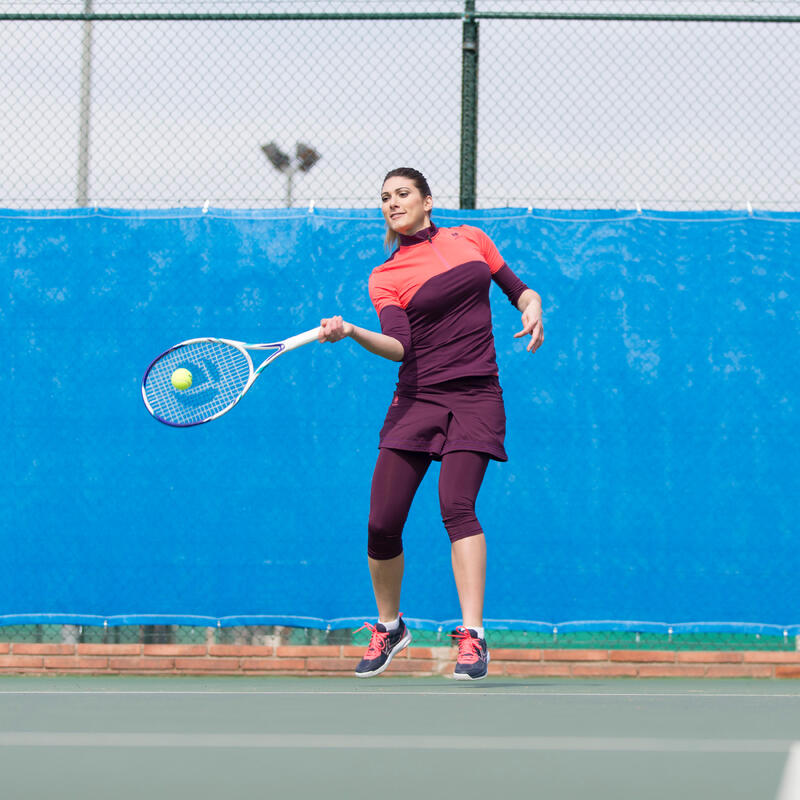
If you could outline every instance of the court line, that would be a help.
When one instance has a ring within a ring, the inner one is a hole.
[[[784,769],[780,786],[776,800],[800,800],[800,741],[792,744]]]
[[[725,753],[734,754],[785,753],[792,745],[791,740],[685,739],[570,737],[459,736],[447,735],[382,735],[294,734],[284,733],[266,734],[117,733],[43,732],[0,732],[0,747],[169,748],[286,749],[415,750],[618,752],[695,753]]]
[[[182,695],[201,696],[337,696],[435,696],[464,698],[468,696],[495,697],[522,697],[543,698],[547,697],[632,698],[657,698],[668,697],[691,698],[758,698],[800,699],[800,694],[772,693],[725,693],[707,692],[700,690],[689,692],[636,693],[608,692],[529,692],[481,691],[467,687],[448,691],[403,691],[374,689],[354,690],[143,690],[0,690],[0,695],[51,695],[154,696],[178,696]]]

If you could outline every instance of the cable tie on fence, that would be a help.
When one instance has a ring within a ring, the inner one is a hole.
[[[748,199],[746,205],[749,216],[753,216],[753,210],[751,202]]]
[[[314,212],[315,205],[315,201],[312,199],[309,203],[308,209],[308,213],[313,214]]]
[[[527,211],[530,215],[533,211],[533,207],[532,206],[528,206]]]
[[[202,213],[204,214],[208,213],[210,201],[206,200],[202,208]]]
[[[642,207],[640,201],[636,200],[636,210],[638,215],[642,215]]]

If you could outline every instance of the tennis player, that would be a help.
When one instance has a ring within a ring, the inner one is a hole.
[[[483,611],[486,564],[486,538],[475,513],[476,498],[490,460],[506,461],[504,408],[493,339],[489,292],[493,280],[522,314],[522,328],[514,337],[529,337],[527,352],[535,352],[543,342],[541,298],[512,272],[486,233],[469,225],[440,229],[431,220],[433,197],[425,177],[415,169],[401,167],[386,174],[381,191],[381,204],[387,227],[386,244],[397,247],[387,261],[374,269],[368,283],[370,297],[380,319],[381,333],[357,327],[338,316],[321,319],[320,341],[336,342],[348,336],[370,352],[400,363],[397,386],[379,436],[379,453],[372,480],[368,533],[368,561],[378,612],[377,624],[364,623],[372,634],[365,655],[356,668],[356,677],[373,677],[384,671],[396,654],[408,645],[412,638],[399,612],[404,562],[401,534],[415,494],[432,460],[440,461],[439,495],[442,518],[451,542],[451,559],[464,623],[452,634],[459,642],[454,678],[474,681],[486,677],[490,657],[484,636]]]

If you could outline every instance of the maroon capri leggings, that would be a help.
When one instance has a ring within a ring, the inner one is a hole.
[[[428,453],[399,450],[380,448],[372,482],[370,513],[368,525],[368,555],[377,561],[390,559],[402,554],[402,533],[413,498],[434,456]],[[485,453],[468,451],[452,451],[442,455],[439,483],[440,510],[451,542],[483,533],[475,514],[475,501],[491,456]]]

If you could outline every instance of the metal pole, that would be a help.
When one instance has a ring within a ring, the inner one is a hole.
[[[76,202],[79,207],[84,207],[88,205],[89,160],[89,145],[91,102],[92,23],[91,19],[85,19],[83,25],[80,102],[77,196]],[[93,0],[84,0],[84,14],[88,16],[93,13]]]
[[[477,124],[478,60],[478,23],[475,17],[475,0],[465,0],[465,8],[462,32],[462,98],[461,133],[460,208],[475,209],[476,197]]]
[[[287,192],[286,207],[291,208],[293,204],[293,177],[295,172],[295,168],[290,167],[287,173]]]

